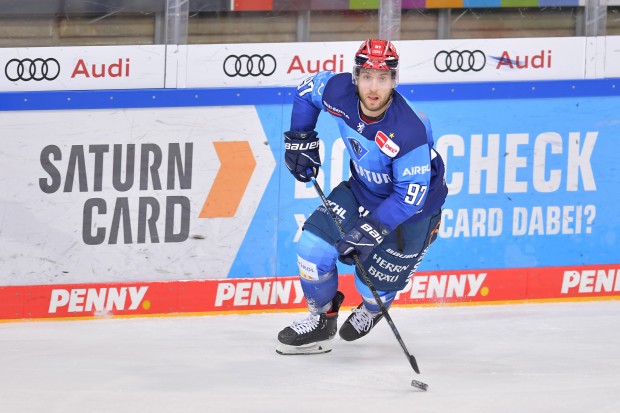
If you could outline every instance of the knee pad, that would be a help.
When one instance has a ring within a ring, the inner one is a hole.
[[[312,313],[317,313],[325,311],[331,302],[338,288],[338,275],[336,266],[337,254],[335,247],[321,238],[309,231],[304,231],[298,242],[297,251],[297,256],[301,286],[307,302],[308,307]]]

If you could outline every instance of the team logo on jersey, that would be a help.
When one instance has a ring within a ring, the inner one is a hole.
[[[378,131],[375,137],[375,141],[383,153],[392,158],[393,158],[399,153],[400,147],[394,142],[382,131]]]
[[[348,140],[349,144],[352,149],[357,160],[360,160],[368,153],[368,149],[367,149],[357,140],[353,138],[349,137]]]
[[[360,135],[363,131],[365,127],[365,124],[361,122],[357,125],[357,127],[356,128],[359,134],[360,132]]]

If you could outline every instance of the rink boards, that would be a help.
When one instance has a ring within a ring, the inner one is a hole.
[[[0,319],[8,320],[23,319],[77,318],[107,317],[111,316],[186,315],[258,312],[306,309],[305,303],[298,277],[263,277],[251,279],[201,280],[123,283],[107,283],[0,287]],[[418,272],[395,300],[396,306],[411,305],[489,304],[543,301],[617,299],[620,292],[620,264],[592,266],[478,270],[458,272]],[[355,290],[352,274],[340,275],[339,289],[345,294],[344,306],[356,307],[359,303],[359,296]]]
[[[4,130],[0,155],[2,234],[0,238],[0,319],[259,311],[305,307],[297,278],[295,247],[303,221],[321,203],[311,186],[295,182],[283,164],[282,133],[288,129],[294,88],[283,86],[208,88],[147,88],[143,89],[19,91],[0,93],[0,122]],[[446,161],[449,190],[438,240],[429,250],[417,274],[399,296],[397,304],[490,303],[527,300],[565,300],[620,297],[619,255],[620,219],[618,212],[620,173],[616,160],[620,125],[619,82],[583,65],[577,72],[601,75],[597,79],[482,81],[431,83],[403,83],[398,88],[431,120],[437,149]],[[348,176],[348,159],[333,121],[324,113],[318,123],[323,165],[318,181],[327,192]],[[341,266],[341,287],[347,297],[346,305],[357,305],[350,267]],[[120,61],[109,73],[135,73]],[[554,60],[561,54],[550,46]],[[365,179],[379,179],[368,171]],[[585,60],[588,40],[583,39]]]

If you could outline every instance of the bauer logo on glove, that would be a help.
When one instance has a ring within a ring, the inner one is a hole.
[[[285,142],[285,150],[296,151],[303,151],[317,149],[319,148],[319,141],[314,141],[316,142],[302,143],[295,143]]]
[[[285,164],[295,179],[301,182],[309,182],[312,176],[317,176],[321,164],[319,150],[320,142],[315,131],[306,132],[288,131],[284,133],[285,143]]]
[[[364,222],[361,226],[360,228],[364,231],[365,231],[367,235],[375,240],[376,245],[380,244],[383,240],[383,236],[374,228],[368,223]]]
[[[341,241],[336,246],[340,256],[339,258],[341,262],[351,265],[354,264],[353,254],[356,253],[363,263],[368,258],[376,246],[383,242],[384,238],[389,232],[384,226],[370,217],[366,216],[358,221],[355,227],[347,233]]]

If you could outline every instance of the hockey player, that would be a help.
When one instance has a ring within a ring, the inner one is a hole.
[[[331,351],[328,341],[336,335],[338,312],[344,297],[338,290],[337,260],[353,265],[353,254],[357,254],[387,309],[415,271],[429,246],[436,239],[441,217],[441,208],[447,195],[443,161],[433,147],[434,143],[429,121],[396,91],[399,57],[393,43],[383,40],[366,40],[356,53],[353,73],[320,72],[304,81],[297,89],[292,111],[291,130],[284,133],[286,166],[298,181],[307,182],[318,173],[321,162],[319,154],[319,140],[314,130],[320,111],[327,111],[336,121],[350,157],[351,178],[335,187],[328,198],[332,206],[342,212],[341,224],[346,234],[343,241],[328,211],[322,206],[318,207],[305,222],[297,248],[300,281],[310,313],[306,318],[294,322],[279,333],[277,352],[281,354],[310,354]],[[356,270],[355,285],[363,301],[350,315],[339,329],[341,339],[352,341],[367,335],[382,317],[380,307]]]

